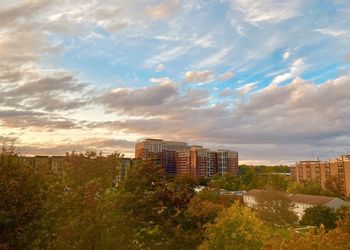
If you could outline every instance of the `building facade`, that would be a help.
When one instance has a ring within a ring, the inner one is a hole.
[[[163,167],[166,173],[180,176],[183,175],[190,175],[196,178],[210,177],[215,174],[231,174],[238,175],[238,153],[234,151],[226,150],[211,151],[210,149],[195,145],[190,147],[187,143],[182,142],[166,141],[159,139],[147,139],[141,142],[140,142],[135,145],[135,159],[152,160]]]
[[[325,189],[331,186],[337,190],[341,194],[345,196],[350,196],[350,155],[344,155],[332,159],[328,161],[301,161],[290,167],[292,177],[296,182],[300,183],[312,181],[319,182],[322,186]]]
[[[189,147],[187,143],[183,142],[167,141],[160,139],[146,139],[146,140],[139,142],[135,145],[135,158],[138,159],[146,160],[155,159],[160,159],[161,157],[161,153],[164,151],[178,151],[186,149]]]

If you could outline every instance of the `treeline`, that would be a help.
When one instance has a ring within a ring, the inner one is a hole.
[[[256,166],[240,165],[240,172],[239,176],[223,176],[217,175],[212,177],[210,180],[200,182],[204,184],[215,188],[224,189],[231,191],[241,190],[262,189],[267,187],[271,187],[277,190],[291,193],[295,193],[315,195],[319,195],[337,197],[344,199],[349,199],[349,197],[344,197],[336,182],[338,181],[331,181],[326,184],[326,188],[324,189],[319,182],[310,181],[303,183],[297,183],[291,179],[292,177],[282,173],[288,173],[287,166]]]
[[[46,165],[37,166],[30,164],[22,158],[10,147],[3,147],[0,157],[0,249],[157,249],[289,249],[298,246],[310,247],[298,249],[348,249],[343,247],[349,247],[350,226],[350,212],[345,210],[337,216],[337,227],[309,231],[303,234],[296,234],[292,229],[296,224],[295,217],[288,212],[288,206],[283,206],[280,214],[291,216],[291,220],[284,224],[271,219],[271,211],[253,211],[240,205],[239,197],[227,195],[220,195],[215,190],[230,184],[233,190],[269,186],[273,187],[272,195],[289,187],[285,176],[279,175],[256,176],[251,170],[239,177],[225,176],[216,176],[211,180],[200,180],[209,187],[197,194],[193,189],[201,183],[189,177],[176,178],[165,175],[162,169],[149,162],[135,162],[125,178],[117,182],[115,178],[118,173],[119,155],[113,154],[106,157],[90,152],[83,154],[73,153],[65,156],[64,173],[55,173]],[[283,230],[275,227],[282,224]]]
[[[252,170],[253,171],[257,174],[278,173],[290,173],[290,169],[289,166],[283,165],[274,166],[258,165],[257,166],[251,165],[240,165],[239,168],[239,172],[240,174],[244,174],[247,172]]]

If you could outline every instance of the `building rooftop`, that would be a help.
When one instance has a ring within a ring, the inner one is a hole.
[[[299,203],[314,205],[325,205],[330,202],[336,199],[340,199],[336,197],[319,196],[315,195],[299,194],[292,194],[289,196],[292,202]]]
[[[340,199],[336,197],[320,196],[315,195],[299,194],[289,194],[289,197],[292,202],[296,203],[300,203],[314,205],[325,205],[330,202],[336,199]],[[250,190],[244,195],[257,196],[265,191],[266,190],[260,189],[253,189],[251,190]]]

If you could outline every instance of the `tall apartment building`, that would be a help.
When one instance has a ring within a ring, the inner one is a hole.
[[[188,144],[184,142],[166,141],[165,141],[161,139],[146,139],[146,140],[139,142],[135,145],[135,158],[140,159],[146,160],[147,159],[160,159],[160,156],[163,151],[176,151],[183,150],[188,148]]]
[[[181,176],[191,174],[190,159],[191,159],[190,155],[190,150],[186,149],[187,150],[181,150],[176,152],[176,174],[177,176]]]
[[[217,172],[220,174],[228,173],[236,175],[238,175],[239,170],[238,165],[238,153],[234,151],[226,150],[219,150],[215,153],[217,153]]]
[[[238,153],[233,151],[225,150],[211,151],[207,148],[200,146],[190,146],[186,143],[182,142],[165,141],[157,139],[147,139],[136,144],[135,149],[135,158],[147,160],[152,160],[163,167],[166,173],[178,175],[192,175],[194,178],[209,177],[216,173],[225,174],[233,174],[238,175]]]
[[[341,193],[346,196],[350,196],[350,155],[345,155],[332,159],[329,161],[301,161],[290,167],[292,177],[295,181],[300,183],[304,182],[313,181],[319,182],[323,188],[327,188],[328,185],[335,185],[337,189]]]
[[[192,146],[190,149],[190,173],[194,178],[198,178],[207,177],[208,175],[208,166],[210,163],[209,153],[209,149],[205,148],[201,146]]]
[[[167,141],[160,139],[146,139],[146,140],[139,142],[135,146],[135,158],[143,160],[152,160],[158,165],[162,166],[167,174],[176,175],[176,152],[178,151],[185,150],[189,148],[188,144],[183,142]]]

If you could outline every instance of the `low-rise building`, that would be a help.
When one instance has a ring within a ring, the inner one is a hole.
[[[335,211],[342,206],[347,205],[349,205],[348,202],[336,197],[320,196],[313,195],[299,194],[291,194],[289,197],[290,199],[293,203],[293,209],[300,219],[301,219],[304,214],[305,209],[315,206],[319,205],[328,207]]]
[[[321,196],[301,194],[288,194],[288,196],[291,201],[293,205],[293,210],[298,216],[300,220],[303,217],[304,213],[307,208],[319,205],[328,207],[335,211],[340,207],[350,205],[349,203],[339,198],[335,197]],[[260,189],[252,189],[243,195],[243,203],[245,206],[255,209],[258,204],[256,197],[264,194],[262,193],[267,191]]]

